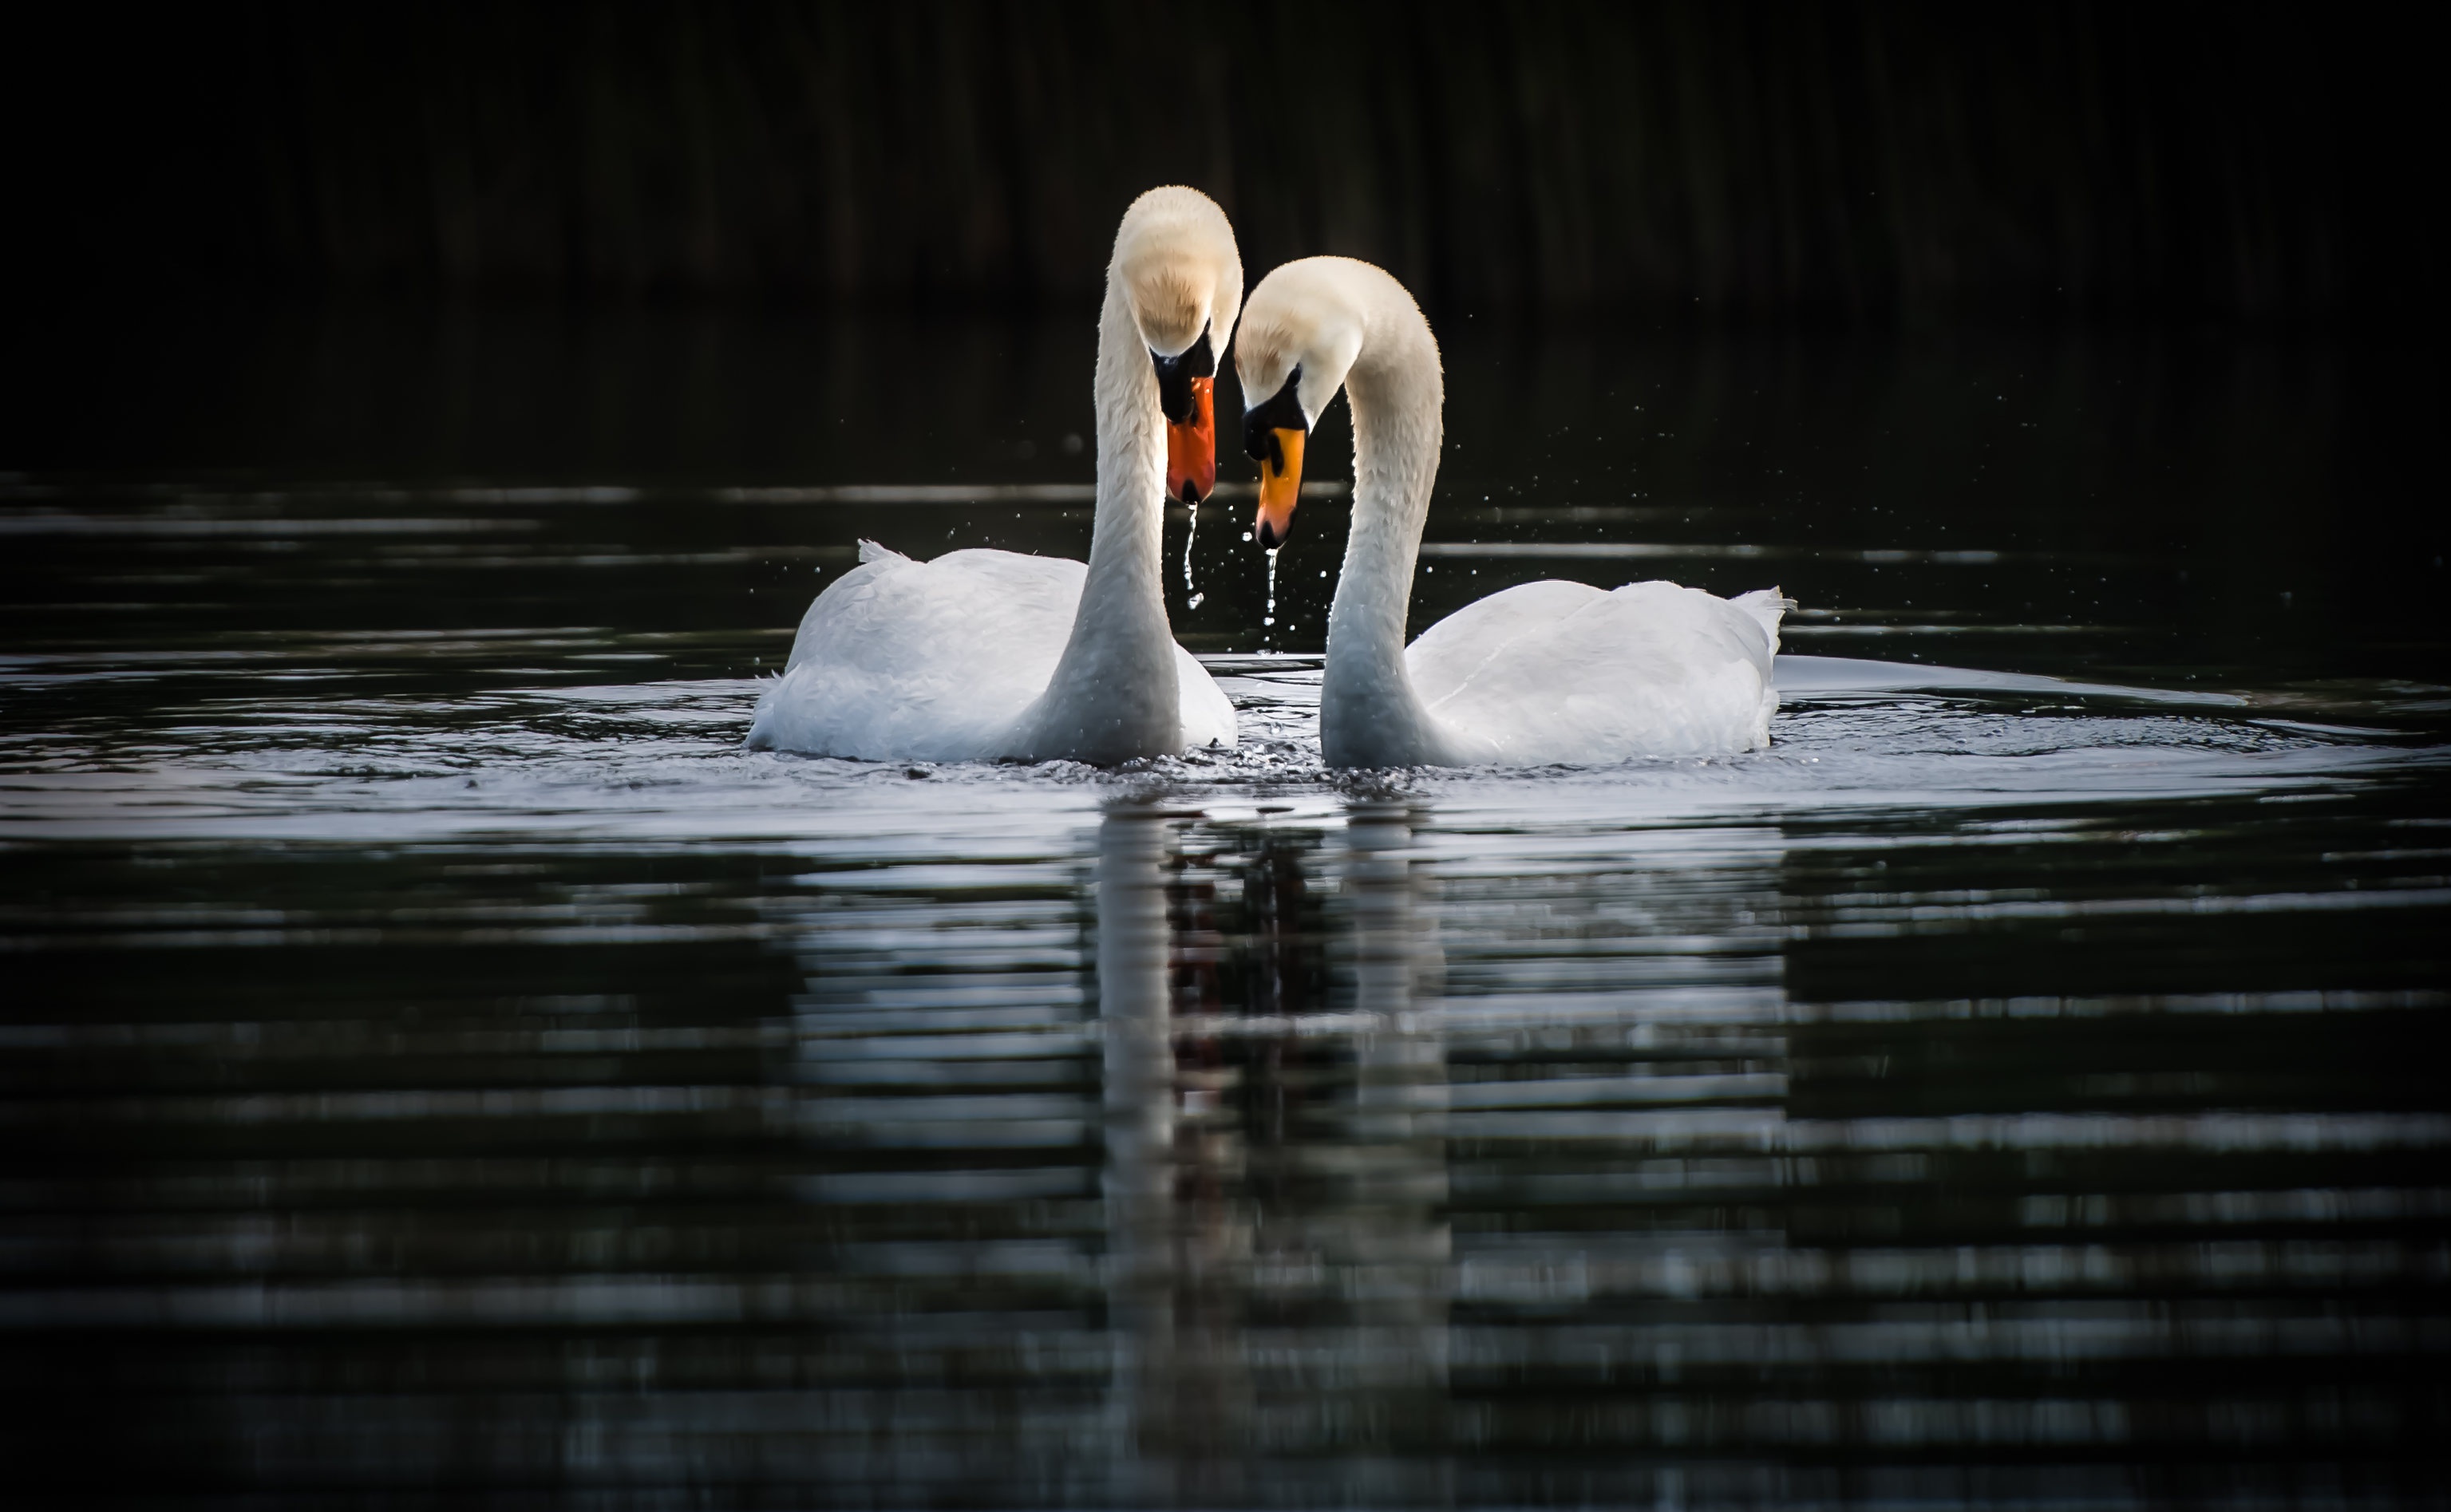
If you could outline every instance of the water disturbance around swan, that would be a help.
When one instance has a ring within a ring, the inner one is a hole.
[[[1273,629],[1276,623],[1278,571],[1282,547],[1266,549],[1266,591],[1264,613],[1261,621],[1264,630]],[[1269,638],[1265,632],[1262,639],[1265,648]]]
[[[1203,602],[1205,596],[1196,591],[1193,570],[1193,552],[1196,539],[1197,516],[1199,505],[1198,500],[1188,500],[1186,504],[1186,526],[1183,560],[1183,572],[1186,607],[1197,610]]]
[[[1643,432],[1616,435],[1583,339],[1450,341],[1453,438],[1428,544],[1479,569],[1423,575],[1410,626],[1530,578],[1668,576],[1727,593],[1777,582],[1794,598],[1768,750],[1567,771],[1327,773],[1318,760],[1319,641],[1344,512],[1317,510],[1263,586],[1232,531],[1211,533],[1206,611],[1173,623],[1237,705],[1243,748],[1121,768],[853,763],[742,749],[749,714],[813,590],[855,564],[857,545],[1086,553],[1085,465],[964,461],[963,438],[849,424],[817,440],[730,423],[769,399],[860,417],[883,351],[921,354],[887,391],[961,384],[931,415],[1030,404],[1024,435],[1082,430],[1088,336],[793,328],[650,314],[539,367],[551,335],[311,332],[286,366],[200,339],[179,402],[296,370],[294,403],[204,409],[192,446],[324,447],[296,465],[0,476],[0,607],[18,618],[0,661],[0,1351],[27,1442],[69,1446],[85,1502],[440,1505],[505,1488],[540,1505],[2142,1505],[2437,1501],[2451,1330],[2451,1103],[2430,1047],[2451,1004],[2451,696],[2432,675],[2431,551],[2373,552],[2371,490],[2310,362],[2088,343],[1802,348],[1635,339]],[[2363,511],[2339,562],[2320,533],[2233,529],[2336,496]],[[1532,480],[1466,469],[1569,422]],[[671,354],[764,352],[776,367],[730,379]],[[392,441],[347,426],[408,414],[431,389],[431,427]]]

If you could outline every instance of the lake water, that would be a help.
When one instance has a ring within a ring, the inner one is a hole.
[[[1088,323],[346,311],[174,320],[43,347],[12,375],[0,484],[0,938],[10,986],[0,998],[0,1352],[18,1481],[73,1501],[261,1506],[2440,1504],[2451,1394],[2451,1099],[2438,1055],[2451,862],[2441,514],[2407,456],[2440,423],[2385,351],[2197,337],[1787,339],[1442,325],[1452,386],[1446,461],[1413,624],[1516,580],[1660,577],[1795,596],[1770,750],[1574,772],[1325,774],[1317,762],[1315,686],[1343,504],[1312,499],[1282,563],[1276,625],[1241,498],[1168,521],[1174,622],[1244,710],[1242,752],[1124,770],[874,766],[741,750],[750,710],[805,604],[869,535],[918,555],[971,544],[1080,554],[1088,540]],[[1342,473],[1332,418],[1312,475]]]

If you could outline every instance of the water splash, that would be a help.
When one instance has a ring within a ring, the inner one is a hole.
[[[1266,550],[1267,569],[1267,584],[1265,604],[1263,621],[1264,630],[1263,646],[1266,646],[1268,638],[1265,631],[1274,626],[1277,598],[1277,583],[1279,557],[1282,547]]]
[[[1193,572],[1193,547],[1196,539],[1198,502],[1190,500],[1187,504],[1188,524],[1183,560],[1183,572],[1186,592],[1194,608],[1203,596],[1195,591]]]

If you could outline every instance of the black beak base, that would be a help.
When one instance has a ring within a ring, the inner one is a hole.
[[[1309,423],[1301,406],[1298,394],[1303,369],[1297,363],[1272,397],[1244,413],[1244,435],[1246,452],[1253,458],[1282,470],[1284,462],[1275,433],[1281,429],[1307,433]]]
[[[1215,376],[1215,359],[1209,340],[1209,328],[1205,326],[1199,338],[1182,353],[1172,358],[1151,354],[1159,387],[1162,411],[1169,424],[1182,424],[1191,419],[1193,408],[1191,378]]]

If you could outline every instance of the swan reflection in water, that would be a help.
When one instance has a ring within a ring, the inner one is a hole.
[[[1213,924],[1217,887],[1159,811],[1142,804],[1114,806],[1101,823],[1096,897],[1098,1013],[1102,1021],[1111,1382],[1108,1430],[1116,1491],[1148,1502],[1252,1494],[1250,1457],[1347,1460],[1346,1488],[1360,1495],[1413,1497],[1435,1491],[1446,1432],[1449,1266],[1443,1045],[1431,1022],[1443,974],[1432,904],[1412,861],[1412,812],[1401,803],[1360,802],[1348,812],[1336,901],[1348,918],[1338,958],[1328,960],[1297,853],[1316,832],[1263,843],[1240,862],[1243,912],[1255,927],[1243,972],[1224,971]]]
[[[1365,798],[1282,819],[1185,814],[1158,799],[1108,807],[1078,848],[986,869],[830,873],[845,901],[803,912],[794,1119],[820,1168],[795,1184],[829,1249],[805,1304],[827,1328],[794,1364],[857,1384],[814,1393],[807,1463],[876,1502],[1351,1504],[1840,1501],[1867,1444],[1921,1456],[1873,1487],[1946,1502],[2008,1444],[2066,1501],[2127,1500],[2212,1430],[2145,1418],[2138,1372],[2241,1402],[2293,1402],[2307,1360],[2415,1362],[2432,1324],[2391,1302],[2436,1255],[2394,1232],[2302,1241],[2327,1213],[2433,1212],[2439,1115],[2285,1111],[2272,1117],[2103,1107],[2105,1069],[2166,1066],[2173,1022],[2205,1044],[2202,1003],[2175,1021],[2147,1002],[1941,1000],[2004,947],[1996,933],[1910,957],[1886,946],[1898,874],[1931,859],[1919,838],[1832,853],[1770,824],[1523,827],[1441,793],[1439,807]],[[2274,1005],[2242,1000],[2221,1053],[2306,1053]],[[2347,1195],[2307,1185],[2305,1151],[2352,1154],[2374,1185]],[[2398,1432],[2400,1401],[2379,1388],[2341,1408],[2357,1432]],[[2308,1286],[2360,1298],[2375,1318],[2334,1321]],[[915,908],[912,890],[970,887]]]

